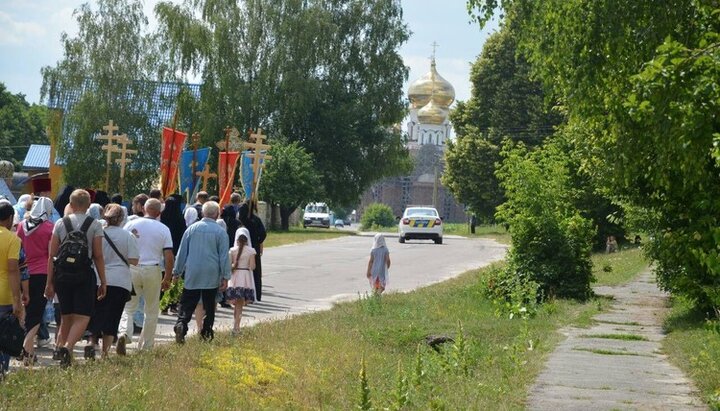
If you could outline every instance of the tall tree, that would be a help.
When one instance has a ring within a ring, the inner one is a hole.
[[[0,83],[0,159],[12,161],[18,170],[22,163],[29,144],[49,144],[45,129],[47,122],[47,112],[46,107],[40,105],[27,103],[24,94],[13,94],[7,90],[4,83]]]
[[[536,146],[552,133],[555,126],[562,120],[562,116],[551,110],[552,105],[546,100],[540,83],[530,79],[530,66],[524,57],[518,53],[515,36],[508,26],[504,26],[500,31],[490,36],[484,46],[482,53],[471,69],[472,97],[468,102],[459,102],[450,115],[457,138],[455,142],[449,142],[446,154],[447,167],[442,181],[453,193],[458,200],[468,205],[476,215],[485,219],[493,219],[496,207],[504,201],[504,195],[495,175],[496,165],[501,161],[500,148],[504,138],[522,142],[531,147]]]
[[[669,0],[660,7],[654,1],[586,0],[552,0],[541,2],[526,0],[470,0],[469,4],[483,23],[500,4],[519,31],[521,47],[529,57],[534,71],[551,93],[564,102],[576,147],[582,157],[582,168],[591,172],[595,180],[637,215],[643,216],[642,227],[651,237],[646,249],[655,262],[660,283],[668,290],[689,296],[702,306],[720,307],[720,266],[717,252],[720,242],[718,233],[720,208],[717,178],[720,168],[715,158],[720,127],[717,116],[718,47],[718,2],[687,0]]]
[[[375,180],[407,170],[407,156],[399,132],[392,126],[403,119],[405,111],[402,88],[408,73],[397,50],[407,40],[409,33],[403,21],[400,3],[396,0],[375,0],[363,2],[349,2],[341,0],[249,0],[241,3],[215,0],[187,1],[180,5],[164,2],[155,7],[160,23],[160,33],[172,61],[180,62],[175,66],[182,74],[193,73],[203,78],[200,125],[204,135],[220,135],[225,124],[235,124],[244,129],[261,126],[273,137],[282,137],[297,143],[313,156],[314,166],[321,177],[320,190],[329,203],[350,204]]]
[[[95,140],[110,119],[120,126],[120,133],[127,133],[138,151],[126,175],[128,192],[146,191],[157,177],[160,147],[158,119],[151,117],[155,104],[155,81],[162,68],[154,37],[148,33],[148,24],[141,1],[125,0],[98,0],[95,11],[89,4],[82,5],[74,14],[78,24],[78,35],[71,38],[66,32],[61,36],[65,56],[53,67],[44,67],[41,94],[53,104],[60,104],[78,94],[80,98],[71,109],[64,113],[64,134],[60,143],[60,156],[64,163],[64,177],[69,184],[90,187],[102,187],[105,173],[105,160],[100,141]],[[118,169],[113,165],[110,191],[118,190]]]

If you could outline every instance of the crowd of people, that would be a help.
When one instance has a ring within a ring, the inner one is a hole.
[[[110,197],[104,192],[66,187],[53,201],[49,197],[49,189],[20,197],[16,205],[0,198],[0,316],[13,314],[20,319],[26,333],[20,359],[27,367],[37,362],[35,347],[49,345],[48,318],[53,317],[56,324],[53,359],[66,366],[72,365],[74,348],[85,339],[84,358],[94,359],[99,349],[102,357],[107,357],[114,344],[119,355],[125,355],[136,328],[135,321],[139,316],[143,326],[135,347],[140,350],[153,348],[160,309],[161,294],[174,286],[183,288],[176,305],[177,321],[174,327],[176,342],[184,343],[192,316],[196,316],[200,337],[209,341],[214,337],[213,328],[217,304],[234,308],[233,334],[239,334],[243,307],[262,299],[262,270],[261,259],[266,231],[251,202],[243,202],[239,193],[233,193],[229,204],[220,209],[217,197],[199,192],[194,203],[185,205],[181,196],[174,194],[164,199],[157,188],[135,196],[128,208],[119,194]],[[10,357],[0,351],[0,370],[7,371]]]

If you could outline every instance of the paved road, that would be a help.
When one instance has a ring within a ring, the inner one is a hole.
[[[365,274],[372,242],[371,233],[363,233],[357,236],[349,236],[331,240],[309,242],[266,249],[263,259],[263,301],[245,308],[243,318],[243,326],[329,308],[336,302],[355,299],[370,290]],[[507,247],[488,239],[468,239],[452,236],[444,236],[444,245],[436,245],[429,241],[418,241],[399,244],[396,238],[388,237],[392,264],[387,292],[407,291],[451,278],[468,270],[485,266],[504,257]],[[173,340],[174,315],[161,315],[159,320],[157,341],[161,343]],[[232,328],[232,310],[219,308],[216,317],[215,330],[228,330]],[[37,349],[41,364],[55,364],[50,359],[51,353],[50,349]],[[80,344],[76,349],[75,358],[83,358]],[[195,320],[190,323],[190,334],[195,333]],[[10,366],[16,367],[20,364],[14,360]],[[133,342],[138,341],[135,335]],[[129,348],[134,349],[134,343]]]

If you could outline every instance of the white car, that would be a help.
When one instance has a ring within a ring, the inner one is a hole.
[[[437,210],[432,207],[408,207],[404,212],[398,226],[399,234],[399,242],[404,244],[406,240],[413,239],[432,239],[437,244],[442,244],[443,232],[442,221]]]
[[[303,228],[306,228],[310,226],[317,227],[329,228],[331,224],[329,210],[328,206],[324,203],[310,203],[305,206],[303,221]]]

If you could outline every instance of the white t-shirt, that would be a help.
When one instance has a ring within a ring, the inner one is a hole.
[[[139,266],[160,265],[164,265],[164,250],[173,250],[173,245],[171,235],[168,227],[154,219],[143,217],[128,222],[124,227],[125,230],[134,234],[136,238],[139,251]]]
[[[105,273],[108,286],[112,286],[121,287],[131,291],[132,287],[132,280],[129,266],[124,263],[107,241],[107,239],[103,238],[103,252],[105,263]],[[110,226],[105,229],[105,233],[112,241],[120,253],[124,256],[126,260],[139,257],[139,252],[136,238],[130,233],[117,226]]]
[[[103,236],[103,231],[102,224],[97,220],[93,220],[87,231],[88,251],[89,257],[92,258],[93,246],[93,240],[94,238]],[[52,233],[57,236],[61,244],[67,235],[67,231],[62,218],[56,222]],[[84,222],[89,217],[85,214],[78,214],[77,213],[69,215],[69,216],[73,230],[79,230]]]

